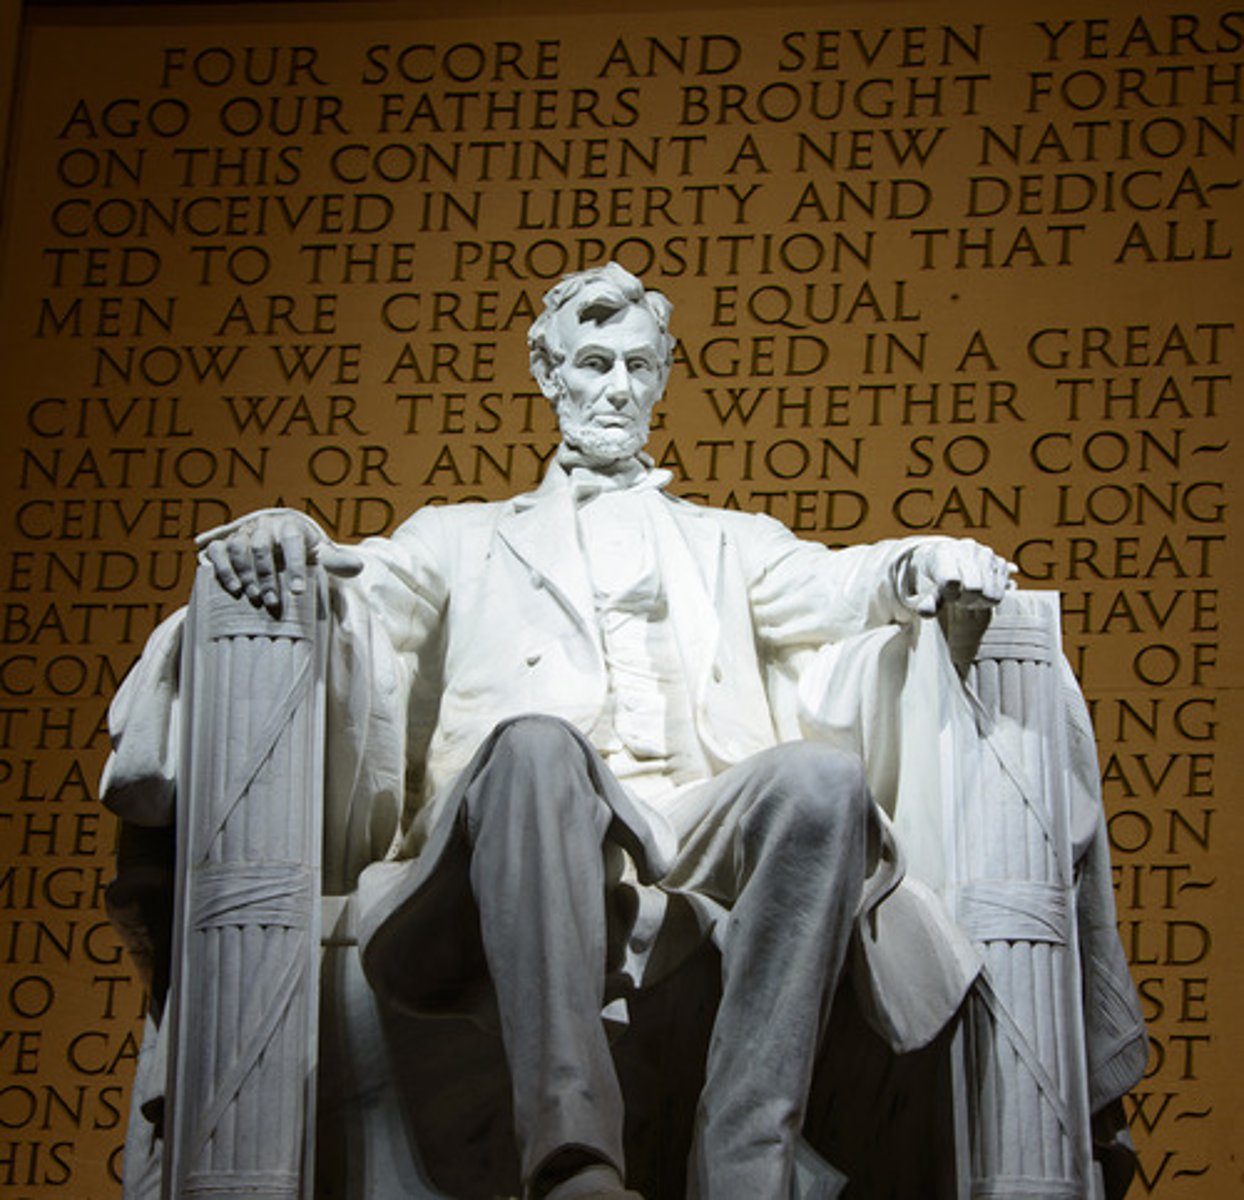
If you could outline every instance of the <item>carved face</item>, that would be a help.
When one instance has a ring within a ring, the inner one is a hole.
[[[579,322],[570,311],[559,314],[561,342],[566,357],[553,371],[556,410],[563,439],[593,462],[610,463],[637,454],[647,440],[651,412],[663,391],[667,373],[663,363],[657,322],[642,308],[630,305],[602,321]]]

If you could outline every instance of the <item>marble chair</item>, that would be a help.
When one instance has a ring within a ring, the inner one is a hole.
[[[464,1021],[418,1019],[384,1009],[362,975],[355,939],[354,879],[334,865],[349,817],[324,811],[325,662],[331,624],[323,579],[277,618],[223,593],[206,568],[198,579],[182,638],[179,689],[184,744],[169,749],[177,759],[177,847],[167,830],[126,829],[110,907],[151,978],[160,1031],[151,1025],[135,1091],[126,1162],[126,1197],[364,1199],[500,1196],[517,1192],[516,1155],[510,1139],[506,1064],[499,1044]],[[803,1197],[1054,1197],[1075,1200],[1119,1194],[1110,1156],[1095,1162],[1089,1026],[1103,1018],[1100,981],[1119,965],[1095,962],[1112,917],[1103,829],[1085,827],[1075,796],[1095,789],[1096,767],[1086,711],[1061,657],[1057,594],[1022,592],[1010,595],[987,622],[928,628],[937,646],[926,669],[953,672],[948,703],[962,706],[956,722],[929,713],[915,731],[942,770],[921,816],[893,815],[901,841],[919,846],[908,868],[926,880],[976,947],[984,967],[956,1022],[923,1051],[894,1056],[866,1025],[844,987],[830,1019],[828,1058],[812,1096],[796,1191]],[[678,1196],[712,1013],[715,961],[708,947],[668,981],[631,1001],[630,1025],[615,1042],[627,1101],[632,1183],[654,1198]]]

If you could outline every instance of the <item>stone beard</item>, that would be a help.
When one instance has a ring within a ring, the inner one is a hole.
[[[578,412],[564,399],[559,399],[556,410],[564,445],[581,453],[588,463],[594,465],[606,465],[635,456],[645,447],[649,432],[649,421],[623,429],[599,428]]]

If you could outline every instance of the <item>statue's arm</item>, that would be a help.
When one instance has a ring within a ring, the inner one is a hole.
[[[312,567],[326,570],[333,635],[329,643],[327,803],[331,810],[352,813],[351,825],[363,830],[346,839],[350,849],[350,874],[384,851],[397,820],[380,814],[401,812],[407,801],[409,763],[418,763],[422,733],[418,719],[434,702],[420,706],[412,697],[435,696],[439,674],[437,633],[448,590],[439,547],[441,522],[435,514],[413,517],[390,538],[372,538],[356,546],[336,546],[309,518],[292,510],[262,510],[201,536],[200,554],[225,592],[277,616],[293,595],[307,588]],[[150,828],[173,825],[184,722],[181,671],[185,610],[180,610],[153,634],[110,706],[109,722],[113,748],[99,789],[104,803],[126,822]]]
[[[308,515],[289,509],[263,509],[201,534],[196,539],[201,559],[212,566],[217,582],[231,595],[278,616],[291,595],[303,594],[308,585],[308,571],[315,566],[326,571],[335,590],[378,618],[397,651],[416,649],[438,621],[449,591],[444,566],[449,560],[440,518],[434,509],[420,509],[389,537],[371,537],[353,546],[334,542]]]
[[[835,550],[798,538],[779,523],[763,517],[751,518],[740,543],[759,638],[773,647],[811,646],[839,640],[886,625],[931,616],[948,606],[970,609],[989,608],[1000,602],[1013,585],[1015,566],[986,546],[969,539],[922,537],[889,540]]]

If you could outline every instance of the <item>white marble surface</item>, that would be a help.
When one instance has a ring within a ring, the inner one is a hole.
[[[954,663],[944,638],[1009,596],[1009,563],[970,540],[910,539],[831,552],[764,517],[702,508],[671,498],[641,450],[669,370],[668,302],[612,269],[556,288],[531,337],[533,373],[557,411],[565,442],[539,491],[501,503],[421,510],[388,538],[337,547],[303,515],[279,509],[250,515],[201,539],[214,576],[205,604],[267,640],[326,592],[334,620],[319,630],[328,663],[309,711],[327,713],[326,737],[306,731],[242,784],[276,785],[288,804],[323,811],[323,891],[357,899],[336,902],[324,978],[333,1031],[321,1051],[344,1058],[330,1073],[359,1103],[341,1114],[351,1150],[333,1155],[334,1195],[382,1200],[428,1192],[402,1109],[416,1103],[385,1075],[388,1029],[359,972],[354,930],[366,942],[435,865],[438,821],[461,770],[498,720],[535,711],[569,720],[635,785],[627,813],[639,876],[657,880],[686,831],[685,802],[696,782],[781,741],[813,736],[860,755],[885,823],[884,845],[864,891],[851,977],[862,1007],[894,1050],[915,1050],[942,1032],[984,963],[961,1044],[965,1074],[957,1096],[966,1155],[958,1174],[1002,1195],[1067,1181],[1068,1195],[1091,1195],[1087,1110],[1119,1093],[1143,1063],[1143,1038],[1117,942],[1097,935],[1110,900],[1090,737],[1073,683],[1062,672],[1051,602],[1006,600],[1004,630]],[[116,752],[106,774],[107,801],[125,818],[153,826],[169,820],[179,744],[200,764],[238,760],[242,730],[285,708],[292,686],[267,643],[259,670],[194,668],[207,690],[189,700],[179,666],[221,643],[174,620],[155,640],[113,707]],[[599,493],[625,493],[647,566],[617,573],[583,551],[586,523],[580,512]],[[678,650],[682,673],[672,684],[668,653],[646,660],[629,641],[626,666],[654,679],[637,689],[616,680],[617,645],[601,634],[602,595],[620,596]],[[185,953],[173,1011],[194,1013],[195,1028],[232,1029],[246,1008],[213,959],[192,993]],[[981,1067],[986,1040],[1002,1038],[1015,1051],[1014,1029],[1041,1028],[1031,1055],[1020,1046],[1012,1079]],[[632,748],[617,708],[639,694],[669,713]],[[256,862],[299,858],[256,842],[285,833],[250,823],[229,850]],[[276,1068],[300,1103],[315,1054],[304,1046],[305,1059]],[[1019,1096],[1020,1133],[994,1126],[1000,1088]],[[309,1175],[287,1189],[273,1177],[244,1195],[312,1195]],[[1093,963],[1086,1010],[1076,1002],[1081,953]],[[386,979],[421,970],[418,958],[385,967]],[[173,1111],[200,1085],[179,1075]],[[318,781],[294,778],[323,756],[323,796]],[[1084,945],[1084,907],[1097,919],[1095,941]],[[258,968],[228,957],[228,981]],[[284,936],[270,920],[263,935],[272,946]],[[212,779],[193,781],[196,795],[211,795]],[[236,1129],[241,1107],[218,1117]],[[824,1180],[806,1194],[834,1195]],[[296,1115],[280,1127],[300,1137]]]

